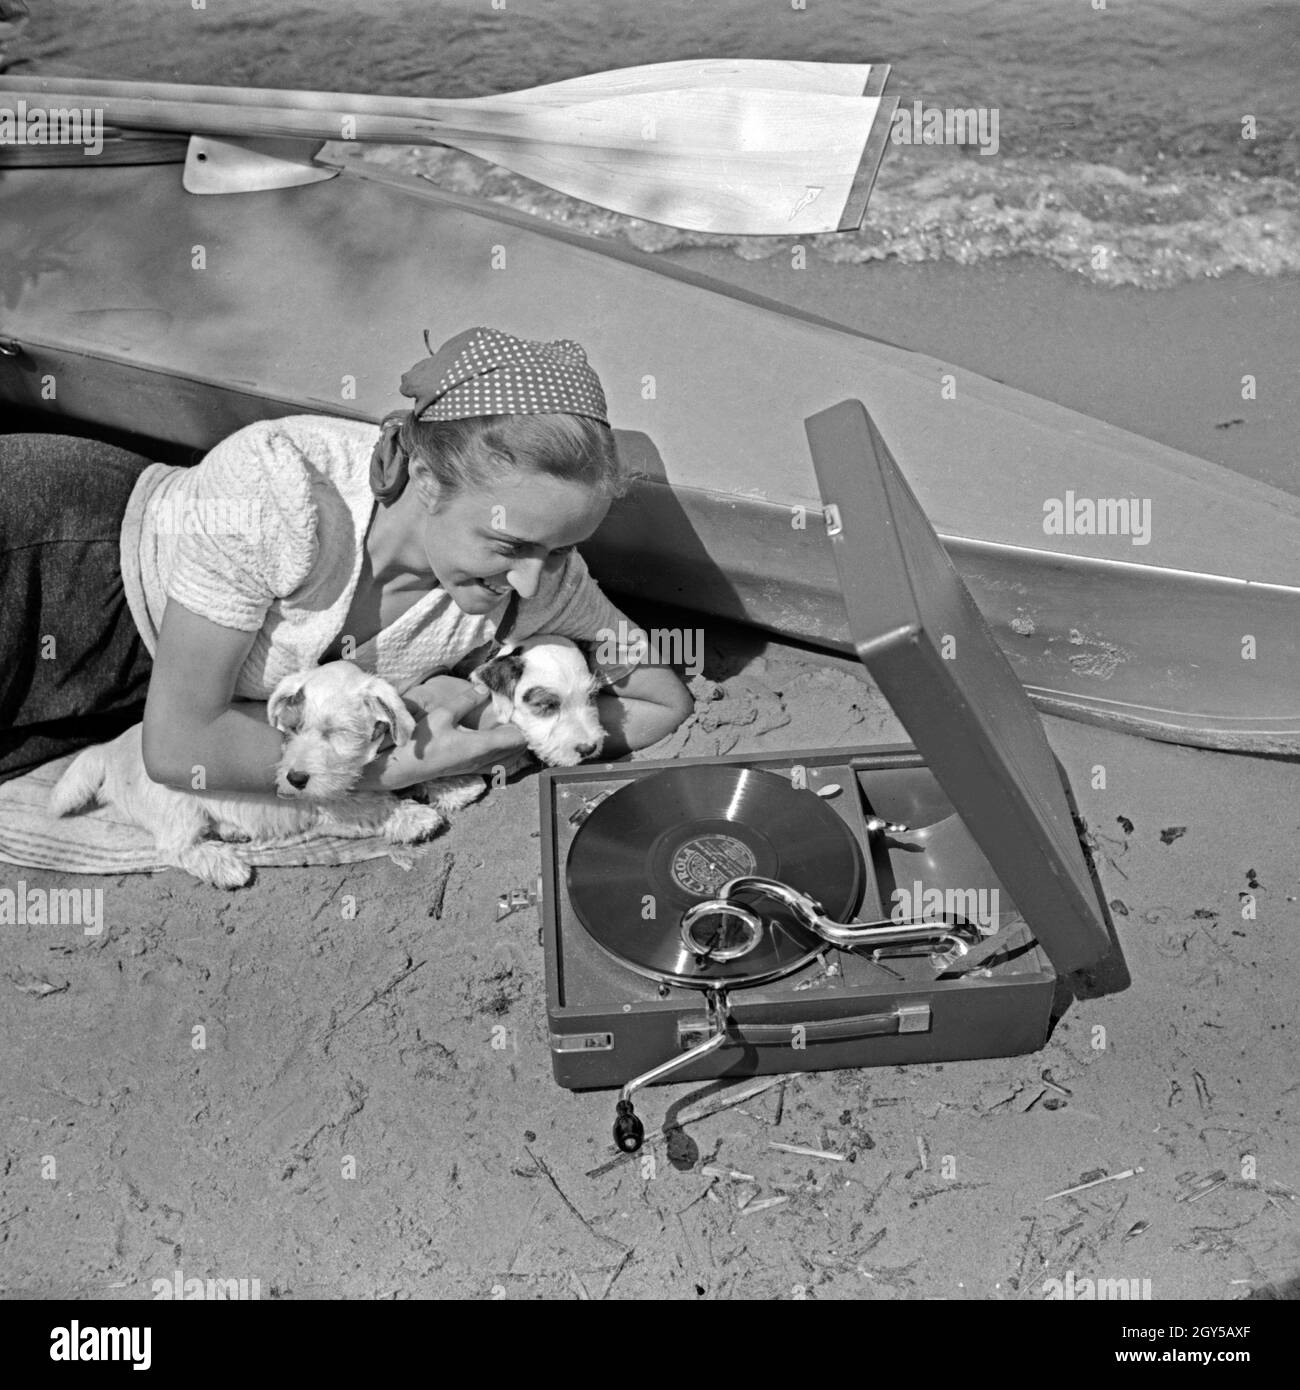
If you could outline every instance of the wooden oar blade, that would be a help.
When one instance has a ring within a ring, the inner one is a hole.
[[[648,91],[662,91],[708,87],[717,88],[815,92],[830,95],[857,96],[866,93],[875,65],[783,60],[722,59],[698,59],[644,65],[579,76],[485,100],[524,101],[538,105],[560,105],[579,100],[593,100]]]
[[[474,136],[459,132],[444,141],[577,198],[638,218],[701,232],[759,235],[807,235],[859,226],[886,143],[895,102],[881,98],[852,98],[759,90],[705,90],[646,93],[541,113],[531,127],[541,142],[522,142],[492,134]]]
[[[455,141],[456,147],[502,166],[564,194],[625,215],[686,230],[730,235],[808,235],[844,229],[853,201],[861,158],[845,156],[831,169],[824,158],[811,178],[792,170],[789,159],[750,155],[742,163],[733,156],[705,153],[694,156],[688,169],[680,158],[666,160],[651,151],[617,151],[617,157],[602,157],[587,147],[573,147],[569,153],[551,146],[536,151],[511,143],[466,137]]]

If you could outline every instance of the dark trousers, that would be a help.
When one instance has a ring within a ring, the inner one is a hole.
[[[0,783],[66,753],[114,737],[141,718],[153,663],[127,606],[120,566],[120,530],[129,494],[149,459],[91,440],[41,434],[0,434]]]

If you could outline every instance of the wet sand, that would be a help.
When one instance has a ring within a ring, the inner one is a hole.
[[[671,253],[679,263],[976,372],[1300,495],[1300,469],[1294,439],[1300,404],[1300,277],[1263,278],[1239,272],[1156,291],[1124,287],[1103,288],[1026,256],[971,268],[943,262],[918,265],[836,265],[810,259],[807,270],[793,270],[788,254],[748,263],[728,252],[692,251]],[[1245,376],[1254,377],[1254,399],[1243,399]]]

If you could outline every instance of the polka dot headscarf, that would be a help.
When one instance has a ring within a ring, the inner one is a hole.
[[[559,413],[586,416],[608,425],[606,400],[601,385],[581,346],[570,340],[546,342],[524,340],[491,328],[477,327],[459,333],[412,367],[401,379],[400,392],[415,401],[411,413],[415,420],[443,421],[493,415]],[[374,496],[388,506],[402,493],[409,473],[409,460],[398,439],[405,412],[386,416],[371,457],[370,484]]]
[[[582,347],[569,339],[550,342],[523,340],[492,328],[478,327],[461,332],[404,375],[400,390],[415,400],[414,413],[417,420],[442,421],[489,415],[561,413],[591,417],[608,425],[607,406],[602,386]]]

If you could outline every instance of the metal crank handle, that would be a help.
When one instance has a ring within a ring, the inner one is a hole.
[[[728,1040],[725,994],[712,997],[709,1011],[711,1024],[717,1031],[707,1039],[650,1070],[630,1080],[622,1087],[616,1106],[616,1118],[613,1128],[614,1143],[624,1153],[634,1153],[640,1149],[644,1141],[644,1126],[635,1112],[631,1097],[635,1091],[659,1081],[663,1078],[722,1047]]]

